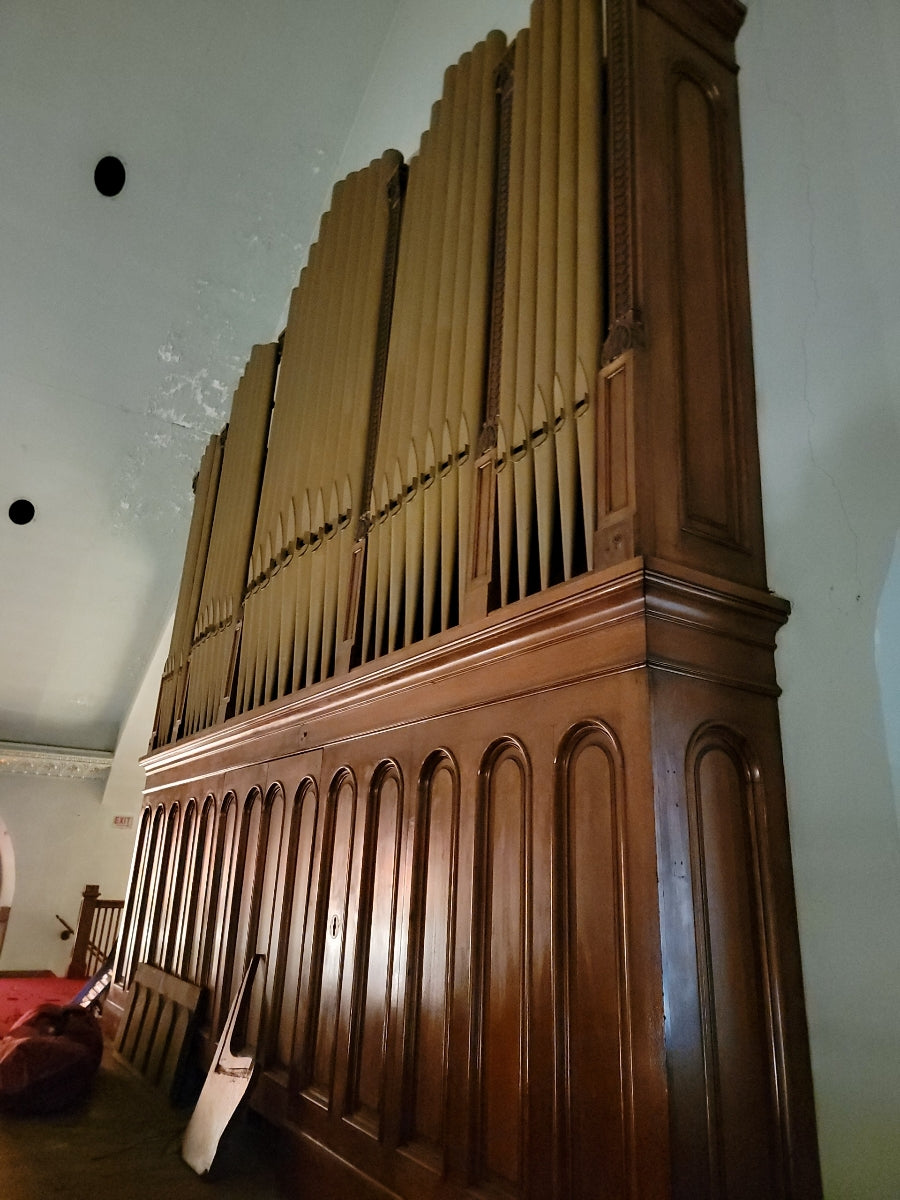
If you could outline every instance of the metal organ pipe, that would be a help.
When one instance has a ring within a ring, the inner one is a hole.
[[[531,25],[508,49],[503,34],[493,33],[445,73],[443,94],[411,165],[400,222],[397,181],[406,169],[393,151],[337,184],[292,298],[274,390],[274,407],[242,598],[233,582],[234,567],[215,532],[196,623],[186,724],[179,734],[198,732],[222,719],[229,692],[238,715],[309,686],[358,661],[369,661],[446,629],[476,611],[467,601],[475,509],[477,447],[486,427],[494,484],[486,494],[494,540],[479,551],[494,581],[491,605],[502,605],[569,577],[591,565],[596,485],[595,396],[601,327],[600,183],[601,179],[599,13],[590,0],[535,0]],[[264,377],[272,388],[275,348],[256,350],[236,396],[229,439],[245,441],[232,453],[249,476],[256,462],[243,434],[245,396],[261,397]],[[160,740],[168,740],[179,719],[178,679],[173,665],[160,693]],[[222,529],[246,534],[229,485],[220,501]],[[240,653],[235,667],[235,633],[240,618]],[[191,538],[200,545],[207,513]]]

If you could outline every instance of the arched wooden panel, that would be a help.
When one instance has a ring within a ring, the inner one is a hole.
[[[562,742],[557,762],[554,874],[554,892],[558,918],[558,945],[556,953],[556,1031],[559,1068],[560,1172],[567,1198],[614,1200],[631,1194],[633,1131],[630,1024],[628,1006],[627,935],[624,808],[626,796],[624,767],[619,743],[609,728],[598,722],[588,722],[571,729]]]
[[[681,416],[683,523],[692,534],[737,546],[742,544],[738,427],[735,410],[734,352],[729,324],[729,291],[726,228],[722,200],[725,193],[716,89],[684,67],[674,76],[672,104],[675,133],[675,240],[682,301],[678,315]]]
[[[445,1142],[451,1003],[453,993],[460,794],[458,766],[446,751],[438,751],[427,760],[420,775],[410,923],[410,985],[407,995],[411,1009],[407,1017],[404,1050],[404,1138],[431,1166],[440,1167]]]
[[[222,1001],[222,1017],[226,1013],[240,985],[254,933],[254,924],[258,911],[258,890],[256,883],[263,824],[263,800],[258,787],[252,787],[248,794],[242,811],[236,856],[236,864],[228,928],[229,942],[227,946]]]
[[[474,1165],[475,1179],[505,1195],[522,1195],[527,1182],[529,1021],[531,962],[531,789],[529,764],[524,750],[519,743],[505,739],[488,750],[481,767],[480,818],[475,857],[477,877],[473,944],[478,982],[474,991],[473,1025],[478,1046],[477,1095],[472,1097],[472,1110],[479,1120]]]
[[[199,983],[200,953],[204,926],[209,918],[208,903],[214,861],[216,808],[213,796],[207,796],[200,811],[189,874],[188,895],[184,913],[183,932],[178,968],[178,974]]]
[[[355,977],[351,1040],[351,1060],[347,1110],[364,1129],[380,1137],[383,1129],[392,992],[394,985],[394,960],[403,837],[403,785],[399,766],[386,762],[376,771],[370,789],[366,823],[366,832]]]
[[[299,787],[294,802],[291,825],[286,891],[283,908],[280,957],[283,964],[283,987],[275,994],[279,1010],[271,1017],[277,1030],[274,1057],[277,1065],[287,1070],[294,1061],[295,1032],[298,1024],[301,970],[304,948],[307,943],[309,920],[314,907],[313,866],[318,817],[318,793],[314,780],[305,780]]]
[[[121,926],[123,940],[120,945],[116,965],[116,981],[124,987],[130,986],[135,964],[134,959],[135,947],[140,941],[145,914],[150,864],[153,858],[153,841],[158,828],[150,806],[145,806],[142,810],[132,863],[123,922]]]
[[[310,1006],[311,1032],[307,1055],[308,1075],[307,1095],[330,1108],[334,1078],[336,1042],[346,942],[347,919],[356,818],[357,790],[355,778],[349,770],[343,768],[333,779],[329,796],[329,807],[323,845],[316,937],[315,964],[312,975],[313,986],[316,991],[315,1004]]]
[[[153,874],[149,904],[149,917],[145,932],[141,954],[138,960],[156,965],[161,963],[164,950],[165,916],[169,882],[171,877],[181,810],[177,802],[171,805],[166,813],[163,835],[158,847]]]
[[[215,917],[212,927],[212,937],[204,950],[204,964],[208,963],[205,976],[213,991],[211,1011],[211,1026],[217,1036],[227,1014],[227,995],[223,998],[231,968],[229,955],[230,925],[227,919],[235,886],[238,844],[237,830],[238,818],[238,804],[235,794],[229,791],[224,798],[219,815],[216,856],[218,865],[215,904]]]
[[[165,971],[174,972],[180,957],[180,951],[184,935],[184,907],[189,901],[191,882],[189,876],[195,850],[194,842],[195,832],[196,802],[192,797],[185,805],[178,829],[177,842],[173,854],[173,872],[168,887],[169,894],[163,939],[161,962]]]
[[[285,807],[283,790],[278,784],[270,788],[265,800],[255,873],[247,962],[254,949],[266,957],[257,970],[250,1002],[247,1026],[247,1044],[256,1048],[257,1059],[261,1064],[265,1062],[268,1018],[272,1006],[273,990],[277,970],[278,938],[276,914],[281,908],[283,897],[286,842],[284,837]]]
[[[703,1061],[709,1197],[748,1200],[761,1196],[776,1198],[787,1195],[779,1127],[783,1053],[777,1021],[771,962],[773,956],[767,926],[767,873],[764,831],[764,801],[759,773],[742,738],[726,727],[708,726],[696,733],[687,750],[686,771],[692,884]]]

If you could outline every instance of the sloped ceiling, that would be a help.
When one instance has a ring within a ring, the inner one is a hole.
[[[225,422],[233,387],[254,342],[274,339],[398,0],[79,0],[7,0],[0,51],[0,741],[112,750],[121,721],[175,598],[192,501],[190,485],[205,440]],[[99,194],[92,179],[96,163],[106,154],[120,157],[128,174],[123,192],[110,199]],[[9,505],[22,497],[34,503],[35,519],[20,527],[6,518]]]

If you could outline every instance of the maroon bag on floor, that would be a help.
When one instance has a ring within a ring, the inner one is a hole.
[[[46,1113],[58,1111],[76,1102],[87,1092],[100,1064],[103,1048],[103,1039],[98,1019],[90,1010],[78,1007],[43,1004],[23,1015],[0,1041],[0,1110],[24,1114]]]

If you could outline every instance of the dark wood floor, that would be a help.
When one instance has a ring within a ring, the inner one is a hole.
[[[210,1178],[200,1179],[180,1158],[180,1140],[191,1110],[172,1108],[165,1099],[116,1061],[108,1048],[90,1099],[75,1110],[54,1116],[23,1118],[0,1116],[0,1196],[5,1200],[97,1200],[101,1195],[123,1200],[263,1200],[301,1193],[279,1182],[278,1143],[271,1128],[251,1113],[240,1114],[224,1139]]]

